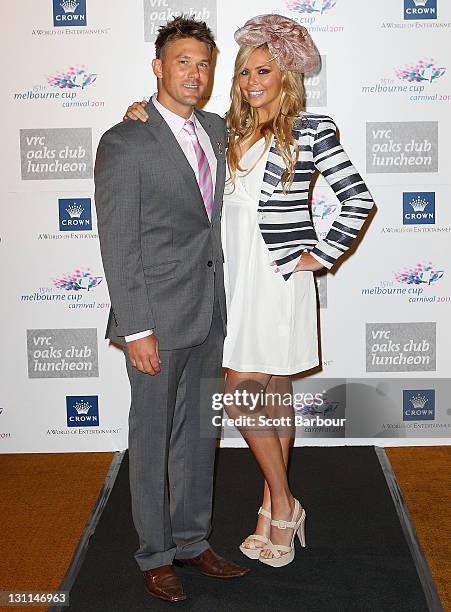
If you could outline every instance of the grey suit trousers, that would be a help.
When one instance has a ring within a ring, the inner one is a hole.
[[[192,347],[160,351],[161,372],[153,377],[132,367],[125,348],[125,354],[132,395],[129,419],[129,461],[133,519],[139,538],[139,548],[134,555],[141,571],[172,563],[174,558],[190,558],[198,555],[209,546],[207,539],[211,529],[214,458],[219,429],[212,424],[211,398],[201,391],[202,379],[217,379],[219,389],[224,335],[219,303],[216,298],[209,334],[202,344]]]

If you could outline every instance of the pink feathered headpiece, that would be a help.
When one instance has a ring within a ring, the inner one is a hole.
[[[289,70],[302,73],[313,71],[319,64],[320,58],[315,45],[306,28],[286,17],[275,14],[258,15],[247,21],[244,26],[235,32],[234,37],[239,46],[253,46],[257,47],[266,43],[271,54],[276,60],[281,70]]]

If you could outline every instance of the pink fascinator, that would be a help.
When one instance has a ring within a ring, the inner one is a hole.
[[[312,71],[319,65],[320,57],[316,47],[306,28],[289,18],[275,14],[258,15],[247,21],[244,26],[235,32],[234,37],[239,46],[253,46],[257,47],[266,43],[270,52],[274,56],[281,70],[288,70],[303,73]]]

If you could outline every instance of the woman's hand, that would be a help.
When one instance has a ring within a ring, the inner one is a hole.
[[[144,109],[147,104],[147,100],[144,100],[140,102],[135,102],[129,106],[126,113],[123,118],[123,121],[127,121],[128,119],[137,120],[139,119],[143,122],[147,121],[148,115]]]
[[[294,271],[294,272],[303,271],[317,271],[325,267],[308,252],[303,252],[303,253]]]
[[[305,251],[299,260],[294,272],[303,271],[316,271],[322,269],[324,266],[319,262],[311,255]],[[271,265],[275,267],[275,272],[278,273],[281,271],[276,267],[276,263],[273,261]]]

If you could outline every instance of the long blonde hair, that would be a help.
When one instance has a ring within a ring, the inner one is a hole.
[[[280,98],[279,107],[274,117],[260,126],[260,131],[265,140],[265,151],[269,147],[274,134],[275,137],[275,147],[285,163],[285,170],[281,180],[283,191],[287,192],[292,184],[299,152],[299,146],[292,134],[292,130],[299,116],[305,109],[305,92],[302,74],[291,71],[281,71],[282,77],[282,93]],[[240,148],[255,132],[258,126],[258,114],[242,95],[239,84],[239,77],[255,47],[249,46],[243,46],[239,49],[235,62],[234,73],[231,90],[231,105],[226,117],[226,122],[229,133],[227,156],[231,183],[235,183],[237,171],[245,171],[239,166],[240,156]],[[264,43],[260,48],[268,48]],[[294,147],[293,153],[289,145]]]

